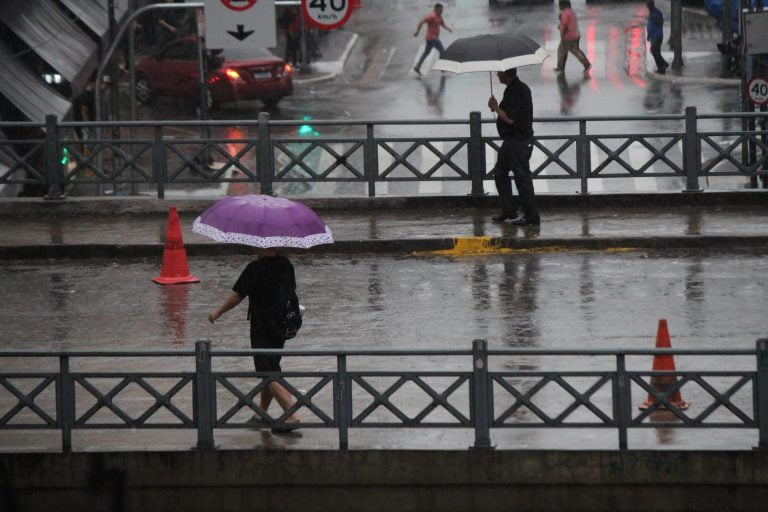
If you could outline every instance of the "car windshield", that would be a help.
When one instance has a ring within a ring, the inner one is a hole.
[[[211,54],[216,57],[223,57],[225,61],[247,60],[270,57],[276,57],[265,48],[254,47],[245,49],[241,48],[234,49],[212,50]]]

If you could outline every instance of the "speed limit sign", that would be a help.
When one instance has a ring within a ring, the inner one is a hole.
[[[764,105],[768,103],[768,80],[761,77],[754,77],[749,82],[747,86],[747,91],[750,101],[755,105]]]
[[[346,23],[351,15],[352,9],[350,5],[351,0],[302,0],[301,3],[304,16],[306,21],[313,26],[320,29],[327,30],[337,29]]]

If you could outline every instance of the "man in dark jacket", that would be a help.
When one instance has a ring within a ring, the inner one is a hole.
[[[493,170],[495,182],[502,204],[502,213],[492,218],[496,222],[503,222],[515,225],[539,225],[540,219],[535,202],[534,190],[529,162],[533,147],[532,113],[533,109],[530,88],[517,77],[516,68],[497,73],[500,82],[506,86],[501,103],[492,96],[488,102],[489,108],[498,115],[496,123],[499,135],[502,139],[502,145],[498,152],[497,162]],[[514,198],[509,174],[512,170],[519,195],[519,201],[523,215],[518,218],[517,203]]]
[[[670,66],[661,53],[661,48],[663,40],[663,26],[664,22],[662,13],[655,5],[654,0],[647,0],[646,5],[648,9],[647,28],[647,39],[650,43],[650,50],[655,62],[657,69],[657,73],[661,74],[665,74],[666,68]]]

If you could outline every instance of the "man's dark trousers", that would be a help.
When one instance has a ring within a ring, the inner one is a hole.
[[[532,141],[523,141],[516,138],[504,139],[498,153],[498,160],[493,170],[495,183],[502,203],[502,211],[505,216],[512,218],[517,215],[517,204],[513,194],[509,172],[513,172],[514,179],[519,195],[519,202],[525,217],[530,220],[539,221],[539,214],[535,204],[535,197],[529,161],[533,147]]]
[[[650,44],[650,50],[653,57],[655,61],[656,66],[659,71],[664,72],[669,65],[667,61],[663,57],[661,53],[661,49],[662,45],[663,37],[651,39]]]

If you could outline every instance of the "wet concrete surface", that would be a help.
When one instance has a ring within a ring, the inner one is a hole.
[[[768,326],[763,313],[767,264],[762,255],[693,251],[569,252],[461,256],[407,255],[294,256],[300,295],[307,311],[302,334],[293,347],[467,349],[476,338],[488,339],[492,346],[594,348],[609,343],[611,348],[629,348],[654,333],[656,318],[668,318],[679,348],[751,348]],[[224,298],[250,257],[233,256],[216,260],[190,258],[191,272],[201,278],[200,284],[160,286],[149,281],[160,272],[160,260],[21,262],[7,261],[0,264],[5,293],[1,319],[4,328],[0,336],[1,348],[98,349],[191,347],[196,339],[210,337],[224,347],[240,347],[247,336],[244,311],[233,311],[213,329],[206,320],[208,312]]]
[[[652,348],[659,318],[669,319],[673,348],[753,348],[755,339],[766,336],[766,264],[763,248],[742,251],[727,242],[696,250],[582,251],[565,247],[545,252],[454,256],[402,253],[294,254],[301,299],[307,309],[303,329],[289,347],[299,349],[470,349],[472,339],[486,338],[491,348]],[[248,256],[190,257],[191,271],[202,279],[199,284],[160,287],[149,280],[160,272],[161,248],[154,257],[119,259],[1,261],[0,349],[176,349],[190,351],[196,339],[209,338],[217,349],[247,348],[247,324],[242,307],[230,312],[212,329],[206,315],[227,293]],[[738,110],[737,85],[707,81],[717,71],[712,62],[717,33],[685,23],[686,67],[662,78],[646,69],[626,31],[642,21],[644,6],[576,4],[595,66],[588,82],[571,72],[559,80],[552,73],[553,62],[520,72],[535,90],[536,116],[680,113],[686,105],[697,105],[702,113]],[[409,72],[421,41],[411,37],[412,25],[425,8],[409,1],[377,2],[356,14],[346,29],[362,36],[339,81],[297,85],[297,94],[269,113],[276,119],[381,118],[462,118],[485,105],[488,75],[410,77]],[[322,212],[338,241],[414,239],[477,236],[578,241],[598,237],[737,237],[745,241],[768,234],[768,214],[764,207],[709,207],[698,208],[562,209],[543,211],[541,228],[525,229],[491,224],[492,209],[412,211]],[[161,244],[165,236],[166,214],[13,219],[0,230],[0,247],[84,244]],[[551,50],[557,9],[553,5],[488,8],[485,1],[462,1],[448,3],[449,20],[458,29],[449,39],[492,30],[499,31],[526,25]],[[647,428],[630,431],[630,448],[748,449],[758,443],[756,430]],[[614,429],[492,429],[493,443],[500,448],[617,448],[617,435]],[[351,430],[350,447],[464,449],[474,441],[469,429],[397,429]],[[195,444],[195,431],[98,431],[75,431],[73,449],[187,449]],[[334,449],[338,442],[336,430],[307,428],[287,437],[266,430],[222,429],[215,434],[221,448],[287,449],[296,448]],[[585,369],[611,365],[598,360],[520,356],[491,360],[492,369]],[[57,450],[61,443],[58,431],[1,431],[0,450]],[[105,371],[120,368],[191,369],[191,357],[153,360],[104,358],[77,366]],[[195,118],[192,105],[169,101],[139,109],[139,119]],[[677,357],[678,370],[709,365],[716,369],[754,369],[754,359],[742,357],[706,361],[691,357]],[[396,369],[434,368],[467,369],[469,361],[460,358],[398,359]],[[285,357],[285,371],[333,370],[333,358]],[[222,119],[252,119],[261,105],[245,102],[224,107],[213,116]],[[396,46],[391,62],[378,77],[370,73],[371,55]],[[417,410],[424,398],[417,389],[407,388],[392,401],[409,410]],[[192,213],[181,215],[186,244],[210,244],[210,240],[190,233]],[[709,403],[701,389],[684,389],[695,414]],[[552,392],[539,405],[552,413],[571,399]],[[217,362],[219,369],[250,371],[247,357]],[[355,367],[386,369],[394,363],[380,358],[350,362]],[[16,359],[2,363],[1,371],[23,369],[33,363]],[[649,356],[630,359],[632,368],[651,369]],[[297,388],[308,389],[312,379],[294,378]],[[741,394],[732,400],[746,407],[752,398]],[[315,401],[327,410],[330,400],[325,393]],[[0,401],[10,397],[0,388]]]
[[[386,349],[469,350],[473,339],[487,339],[490,348],[653,348],[658,319],[668,319],[674,348],[754,349],[756,339],[766,336],[766,243],[768,213],[760,200],[753,204],[690,207],[620,208],[543,208],[541,226],[533,229],[492,224],[493,208],[346,208],[341,203],[320,212],[347,252],[293,254],[301,300],[306,308],[304,326],[290,349]],[[0,248],[67,246],[71,244],[151,244],[146,258],[0,259],[3,300],[0,306],[0,349],[129,350],[181,349],[190,355],[169,358],[98,358],[74,363],[77,370],[192,370],[194,341],[207,337],[216,349],[242,349],[248,347],[248,325],[243,307],[231,311],[213,327],[207,321],[208,312],[225,298],[250,255],[189,256],[189,266],[201,283],[163,287],[150,281],[160,273],[167,214],[131,214],[51,215],[43,201],[40,216],[6,217]],[[396,252],[369,253],[363,249],[365,240],[426,240],[463,235],[557,240],[547,247],[520,251],[446,255],[415,251],[406,244]],[[632,429],[629,446],[646,448],[747,449],[756,444],[755,429],[681,430],[667,427]],[[501,448],[617,448],[615,429],[550,429],[493,428],[493,443]],[[474,441],[471,429],[352,429],[351,448],[419,448],[464,449]],[[337,448],[337,431],[321,427],[310,411],[302,411],[307,428],[292,436],[277,436],[266,430],[231,428],[217,430],[216,441],[223,448]],[[75,432],[75,450],[118,449],[186,449],[194,445],[194,432],[132,430]],[[613,360],[524,355],[491,357],[490,368],[511,371],[612,369]],[[387,369],[469,371],[469,356],[432,357],[352,358],[349,368],[383,371]],[[55,450],[61,445],[58,432],[4,431],[0,437],[0,450]],[[754,357],[684,357],[676,357],[678,369],[753,370]],[[285,372],[334,371],[336,362],[333,356],[285,356]],[[391,401],[414,416],[431,398],[410,384],[394,394]],[[547,388],[536,404],[554,416],[573,401],[573,395]],[[56,359],[1,361],[0,371],[55,369]],[[683,396],[693,404],[690,414],[701,413],[713,400],[698,384],[687,384]],[[195,211],[185,208],[182,217],[185,243],[210,247],[210,242],[189,232]],[[217,370],[250,372],[250,358],[242,357],[214,361]],[[707,235],[710,245],[693,250],[665,248],[664,241],[673,242]],[[662,240],[653,248],[630,248],[611,243],[629,236]],[[117,402],[140,414],[148,405],[130,394]],[[652,358],[637,356],[628,361],[629,369],[650,370]],[[329,389],[312,399],[323,411],[333,411]],[[600,250],[583,250],[581,242],[600,236],[609,242]],[[752,394],[743,390],[730,399],[750,411]],[[316,382],[310,377],[287,377],[299,389],[311,389]],[[465,386],[455,396],[459,409],[469,391]],[[0,388],[0,403],[15,400],[8,390]],[[716,384],[722,393],[734,382],[722,378]],[[595,401],[610,412],[607,396],[595,396]],[[192,396],[180,396],[180,403],[189,409]],[[642,390],[634,388],[632,397],[645,398]],[[383,377],[380,392],[393,383]],[[232,397],[221,396],[221,405],[231,404]],[[512,419],[531,419],[525,413]],[[497,407],[506,403],[501,393]]]
[[[298,337],[289,343],[290,349],[470,349],[472,339],[487,339],[490,348],[653,348],[658,318],[668,318],[673,348],[753,348],[756,339],[765,336],[766,262],[762,255],[688,251],[566,252],[495,255],[453,257],[429,255],[294,256],[300,297],[306,308],[305,323]],[[209,311],[224,298],[249,257],[235,256],[217,260],[191,258],[190,267],[201,283],[160,287],[149,280],[159,272],[158,260],[0,262],[0,278],[6,295],[0,313],[0,347],[4,349],[131,350],[179,349],[191,351],[196,339],[209,338],[215,349],[246,349],[248,328],[243,306],[228,313],[212,328],[206,319]],[[617,448],[616,433],[613,429],[493,429],[494,444],[502,448]],[[747,449],[756,443],[756,430],[691,430],[661,429],[631,430],[631,447],[678,447],[712,449]],[[474,440],[469,429],[352,430],[352,448],[466,448]],[[132,446],[185,450],[194,444],[194,431],[120,432],[75,432],[75,450],[122,449]],[[335,448],[338,442],[336,430],[309,427],[292,436],[278,436],[266,431],[235,429],[217,431],[216,438],[221,447]],[[350,369],[469,371],[469,356],[406,358],[352,358]],[[492,356],[491,370],[579,370],[612,367],[612,360],[532,356]],[[74,370],[191,370],[193,357],[104,359],[74,363]],[[55,433],[11,432],[0,435],[1,449],[56,449],[60,437]],[[754,358],[677,356],[677,369],[753,369]],[[286,357],[282,368],[287,372],[334,370],[335,357]],[[430,397],[412,385],[395,393],[391,401],[412,415],[428,404]],[[574,398],[553,388],[538,397],[540,407],[554,415]],[[700,412],[713,400],[694,384],[684,389],[685,399],[694,402],[690,414]],[[217,370],[250,371],[249,357],[214,360]],[[19,371],[33,363],[14,359],[3,361],[2,371]],[[317,379],[287,376],[298,389],[310,389]],[[651,357],[636,357],[629,360],[629,368],[650,369]],[[320,407],[332,411],[328,389],[312,399]],[[752,397],[742,392],[732,397],[732,402],[748,409]],[[460,409],[467,387],[454,396]],[[318,421],[310,412],[302,411],[307,424]],[[610,410],[604,395],[592,398]],[[394,379],[381,377],[382,392]],[[124,397],[119,405],[130,408],[133,401]],[[221,407],[231,404],[231,397],[221,399]],[[11,396],[3,389],[0,396],[4,401]],[[637,388],[632,396],[644,396]]]
[[[481,236],[529,239],[570,239],[575,240],[595,238],[724,236],[748,237],[762,237],[768,234],[768,212],[763,205],[733,206],[646,208],[562,208],[543,210],[541,227],[518,227],[493,223],[490,218],[498,212],[490,208],[448,208],[401,210],[320,211],[338,241],[415,239]],[[35,217],[11,218],[0,232],[0,247],[61,244],[155,244],[164,242],[167,219],[167,213],[140,215],[94,215],[71,217]],[[184,242],[188,244],[209,244],[212,240],[191,232],[192,222],[198,213],[181,213]],[[169,208],[174,201],[167,201]]]

